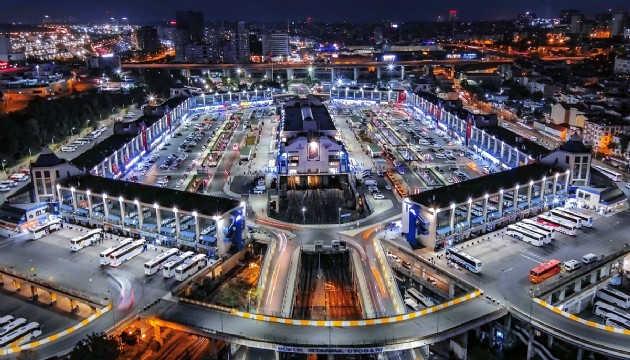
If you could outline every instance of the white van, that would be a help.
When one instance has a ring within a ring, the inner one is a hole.
[[[373,179],[367,178],[369,179],[364,179],[363,181],[366,186],[375,186],[377,185],[377,181]]]
[[[267,188],[263,185],[258,185],[253,189],[253,193],[256,194],[263,194],[266,189]]]
[[[76,151],[77,148],[73,146],[63,146],[61,149],[62,152],[72,152]]]
[[[0,186],[10,187],[14,187],[18,185],[17,184],[15,181],[11,180],[3,180],[1,181],[0,182]]]
[[[588,254],[583,256],[582,258],[582,262],[585,264],[590,264],[597,261],[598,259],[598,257],[594,254],[590,253]]]

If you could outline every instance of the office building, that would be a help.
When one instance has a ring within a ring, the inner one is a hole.
[[[623,36],[625,28],[628,22],[627,13],[623,11],[618,11],[620,12],[616,12],[612,15],[611,30],[611,36]]]
[[[262,37],[263,56],[268,58],[279,57],[287,57],[290,55],[289,46],[289,38],[287,33],[277,32],[266,34],[265,33]]]
[[[134,50],[145,52],[154,52],[160,49],[160,43],[157,28],[152,26],[145,26],[134,30],[131,37]]]
[[[250,50],[249,31],[244,21],[238,22],[236,42],[237,54],[237,59],[239,63],[248,63],[250,60]]]
[[[572,34],[576,34],[581,35],[582,33],[584,20],[584,16],[583,14],[579,14],[573,13],[575,14],[572,14],[570,19],[569,33]]]
[[[176,21],[174,37],[175,55],[175,60],[181,62],[185,61],[185,49],[188,44],[199,44],[203,42],[204,38],[204,23],[203,12],[185,11],[178,11],[176,14]]]

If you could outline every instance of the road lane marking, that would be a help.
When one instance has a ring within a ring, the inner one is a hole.
[[[523,254],[520,254],[521,256],[526,258],[536,263],[541,264],[543,263],[539,261]]]

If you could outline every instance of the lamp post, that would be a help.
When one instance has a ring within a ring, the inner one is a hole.
[[[72,127],[71,130],[71,136],[75,135],[73,133],[75,129],[75,127]]]
[[[306,209],[304,206],[302,209],[303,219],[303,223],[305,223],[305,213]]]
[[[338,208],[339,214],[339,224],[341,224],[341,212],[342,208],[340,207]]]

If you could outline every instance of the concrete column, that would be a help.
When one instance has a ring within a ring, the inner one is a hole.
[[[534,184],[533,182],[534,181],[530,182],[529,187],[528,185],[527,196],[528,208],[531,208],[531,204],[533,188]]]
[[[377,66],[376,71],[377,69],[377,80],[381,80],[382,76],[382,72],[381,67]]]
[[[34,299],[38,297],[38,290],[36,286],[32,285],[30,285],[31,297]]]
[[[120,225],[124,226],[125,224],[125,210],[124,201],[119,201],[120,213],[121,221]]]
[[[51,300],[50,305],[54,305],[56,303],[57,299],[57,294],[54,292],[49,292],[50,298]]]
[[[267,79],[272,79],[273,75],[272,70],[270,69],[266,69],[265,75]]]
[[[69,299],[70,306],[71,312],[78,308],[76,300],[72,299]]]
[[[505,316],[503,326],[505,334],[505,338],[506,336],[506,339],[511,331],[512,317],[509,313]]]
[[[287,74],[287,78],[288,80],[292,80],[294,77],[294,69],[290,68],[288,68],[287,70],[286,68]]]
[[[197,216],[194,217],[195,223],[195,238],[198,242],[200,239],[200,232],[199,217]],[[217,229],[217,233],[218,231],[220,229]]]
[[[557,186],[558,176],[554,176],[553,185],[552,194],[555,195],[556,193]]]
[[[331,68],[331,73],[330,71],[331,77],[331,86],[334,86],[336,81],[336,70],[335,68]]]
[[[161,332],[161,328],[159,325],[153,324],[154,335],[154,339],[161,345],[163,344],[163,340]]]
[[[104,220],[104,222],[108,222],[109,220],[108,221],[109,214],[109,210],[107,201],[107,197],[104,197],[102,198],[103,202]]]
[[[403,65],[401,65],[401,75],[400,79],[403,80],[404,80],[405,76],[405,66]]]
[[[528,331],[529,338],[528,339],[527,348],[526,359],[529,360],[533,358],[534,354],[534,346],[533,342],[534,338],[534,333],[532,328],[531,327]]]
[[[500,155],[501,161],[503,161],[505,146],[505,144],[502,140],[501,144]]]
[[[140,230],[142,229],[143,221],[143,214],[142,207],[138,201],[135,202],[138,215],[138,229]]]
[[[472,227],[471,223],[472,209],[472,202],[469,202],[468,207],[467,218],[468,228]]]
[[[547,335],[547,349],[551,349],[553,345],[553,341],[554,339],[552,335],[548,334]]]
[[[278,351],[274,351],[274,359],[276,360],[280,360],[280,352]]]
[[[468,331],[462,334],[457,336],[450,339],[450,349],[454,354],[456,358],[462,360],[466,360],[467,358]]]
[[[568,192],[569,183],[570,179],[570,174],[566,174],[565,172],[565,184],[564,189],[565,193]]]
[[[73,209],[76,213],[76,211],[78,207],[76,195],[76,191],[71,191],[71,198]],[[61,197],[59,200],[61,201]]]
[[[230,69],[223,69],[223,76],[224,80],[226,78],[230,78],[231,74],[231,73]]]
[[[576,359],[578,360],[582,360],[583,356],[583,350],[582,348],[578,348],[578,351]]]
[[[161,212],[159,208],[154,210],[156,211],[156,224],[157,228],[156,229],[158,234],[160,232],[161,228]]]
[[[455,284],[452,280],[449,284],[449,300],[454,298],[455,294]]]
[[[516,149],[514,149],[515,153],[516,161],[516,166],[520,166],[520,154],[518,150]]]
[[[455,208],[451,208],[450,211],[450,222],[451,232],[455,231],[454,230],[454,222],[455,212]]]
[[[488,201],[488,197],[485,197],[483,205],[483,215],[484,223],[488,222],[487,221],[487,215]]]
[[[175,218],[175,226],[176,230],[175,237],[178,238],[180,234],[180,217],[178,213],[179,212],[174,212]]]
[[[502,191],[500,191],[499,196],[499,200],[498,207],[499,217],[503,217],[503,207],[504,195],[503,197],[504,192]]]
[[[581,291],[581,280],[579,279],[574,282],[574,290],[576,293],[580,291]]]
[[[494,144],[493,153],[494,154],[496,154],[498,150],[497,147],[498,149],[498,143],[497,139],[493,137]]]
[[[353,70],[354,80],[356,83],[359,79],[359,69],[358,67],[354,67]]]

